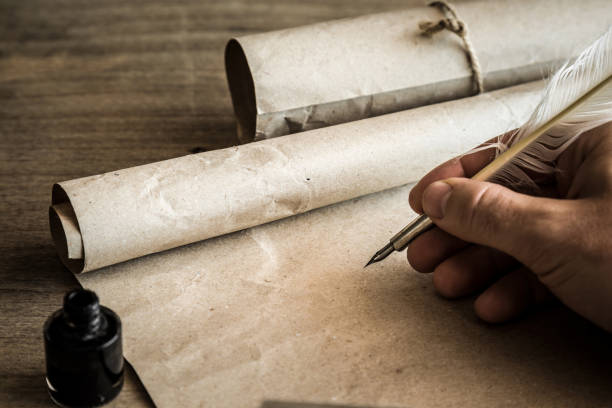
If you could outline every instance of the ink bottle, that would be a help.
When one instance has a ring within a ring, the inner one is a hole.
[[[46,380],[49,393],[55,403],[64,407],[95,407],[100,406],[114,399],[122,389],[124,374],[124,361],[122,352],[121,325],[119,317],[110,309],[100,305],[97,295],[91,290],[78,289],[67,293],[64,298],[63,308],[52,314],[44,324],[44,338],[46,361]]]

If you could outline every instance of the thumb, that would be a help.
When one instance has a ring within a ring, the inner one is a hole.
[[[559,229],[563,228],[565,208],[561,200],[534,197],[514,192],[500,185],[463,178],[451,178],[446,180],[432,183],[425,190],[422,197],[424,211],[439,228],[464,240],[498,249],[514,257],[529,267],[534,267],[551,246],[565,235]]]

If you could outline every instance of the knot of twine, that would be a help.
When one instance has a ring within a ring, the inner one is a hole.
[[[449,3],[445,1],[435,1],[428,4],[428,6],[435,7],[439,9],[444,14],[444,18],[437,22],[425,21],[419,23],[419,27],[422,35],[429,37],[436,33],[444,30],[448,30],[459,36],[462,40],[465,48],[466,56],[472,72],[473,81],[477,93],[482,93],[484,90],[482,75],[480,65],[473,46],[469,38],[466,24],[460,20],[455,8]]]

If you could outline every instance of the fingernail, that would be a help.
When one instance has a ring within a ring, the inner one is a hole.
[[[452,188],[447,182],[437,181],[428,186],[424,192],[423,197],[423,211],[429,216],[433,218],[443,218],[445,214],[446,206],[448,199],[449,199]]]

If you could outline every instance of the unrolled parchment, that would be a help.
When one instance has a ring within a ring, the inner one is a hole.
[[[557,310],[505,326],[489,327],[477,321],[471,309],[471,300],[459,304],[435,296],[430,276],[412,272],[403,253],[393,254],[383,262],[363,268],[370,256],[413,215],[407,204],[409,186],[375,194],[236,233],[77,276],[84,287],[96,290],[102,302],[117,311],[123,320],[124,351],[158,408],[217,407],[260,408],[265,400],[286,401],[275,408],[324,408],[290,403],[295,402],[348,405],[358,407],[541,407],[606,407],[612,399],[610,338],[577,318]]]
[[[516,88],[510,88],[463,100],[453,101],[240,146],[181,157],[174,159],[60,183],[54,186],[51,213],[52,233],[62,260],[74,272],[88,271],[273,221],[328,205],[413,182],[437,164],[482,142],[521,124],[533,109],[540,96],[541,84],[535,83]]]
[[[332,125],[466,96],[473,94],[472,78],[461,39],[447,30],[428,38],[420,35],[418,23],[425,20],[438,21],[443,17],[437,8],[421,7],[323,23],[237,38],[229,42],[226,51],[226,70],[241,141],[252,141]],[[456,7],[460,17],[467,25],[483,73],[485,89],[492,90],[538,79],[551,72],[559,62],[576,55],[597,38],[612,24],[612,2],[605,0],[507,0],[458,3]]]
[[[362,269],[368,258],[414,215],[407,204],[409,186],[403,186],[186,246],[125,262],[90,273],[76,275],[84,287],[96,290],[103,303],[120,313],[124,329],[124,351],[158,407],[304,407],[294,402],[371,406],[423,407],[460,406],[605,406],[612,396],[608,368],[612,362],[607,341],[594,344],[592,330],[560,314],[546,315],[535,322],[492,330],[476,321],[468,304],[455,305],[434,296],[429,277],[410,271],[403,254],[395,253],[381,263]],[[290,161],[321,167],[309,197],[326,188],[336,199],[372,189],[369,178],[383,184],[389,176],[399,183],[417,181],[430,167],[522,122],[539,98],[540,84],[532,84],[470,98],[252,144],[255,152],[288,139],[300,150],[286,151],[281,170],[239,166],[251,162],[250,155],[231,161],[242,148],[188,157],[186,163],[220,160],[210,168],[243,173],[242,189],[253,192],[252,184],[262,186],[264,174],[277,183],[276,174],[284,174]],[[83,232],[85,257],[89,256],[87,243],[101,238],[93,227],[104,225],[105,219],[94,222],[97,204],[87,189],[105,185],[120,172],[62,184],[55,207],[62,216],[58,223],[74,233],[68,202],[59,200],[64,190],[70,198]],[[158,174],[154,180],[130,186],[138,200],[111,202],[118,210],[99,210],[116,229],[128,231],[136,225],[123,226],[112,217],[133,205],[154,204],[147,210],[167,215],[182,215],[171,195],[182,190],[169,188],[170,175],[153,171],[165,168],[157,164],[128,170],[134,174]],[[267,186],[268,198],[253,202],[265,213],[281,191]],[[110,200],[126,186],[111,182],[100,200]],[[140,234],[173,233],[169,227],[138,230]],[[116,234],[112,237],[128,248],[131,242]],[[232,185],[218,185],[218,194],[232,190]],[[146,206],[141,206],[139,220],[147,220]],[[336,174],[319,179],[326,169]],[[309,149],[324,156],[318,159],[309,154]],[[208,180],[203,171],[195,181]],[[299,166],[289,172],[301,176]],[[194,180],[188,171],[181,176]],[[164,164],[182,163],[182,158]],[[173,205],[156,207],[169,201]],[[348,180],[359,185],[343,184]]]
[[[334,205],[257,227],[77,276],[84,287],[95,289],[103,303],[113,308],[122,318],[124,330],[124,351],[158,408],[216,407],[239,408],[324,408],[296,402],[330,404],[330,408],[345,407],[528,407],[606,407],[612,399],[610,339],[586,323],[557,309],[510,325],[489,327],[476,320],[469,299],[459,304],[435,296],[430,276],[412,272],[403,253],[395,253],[381,263],[362,268],[373,253],[414,215],[407,204],[410,185]],[[286,403],[262,405],[269,399]]]

